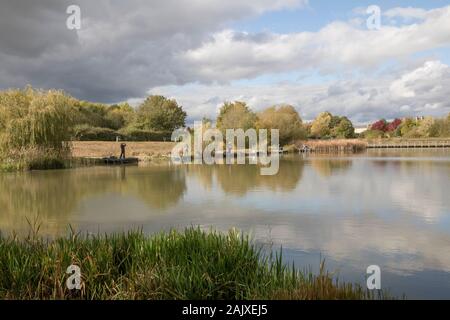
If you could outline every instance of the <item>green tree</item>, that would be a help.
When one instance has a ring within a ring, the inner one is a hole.
[[[361,135],[361,137],[363,137],[367,139],[372,139],[383,138],[385,134],[384,131],[378,130],[371,129],[364,131]]]
[[[274,106],[264,110],[258,114],[257,127],[264,129],[279,129],[279,135],[280,145],[285,145],[296,140],[306,138],[306,131],[303,125],[302,120],[295,108],[289,105],[284,105],[277,108]]]
[[[109,127],[109,124],[105,117],[106,117],[108,106],[104,104],[88,102],[89,101],[76,101],[73,109],[74,123],[77,125],[87,125],[93,127]]]
[[[172,131],[178,128],[185,127],[186,113],[178,103],[173,99],[168,99],[163,96],[155,95],[150,96],[138,107],[137,112],[136,126],[141,129],[160,131]]]
[[[440,123],[439,124],[437,131],[437,136],[442,137],[450,137],[450,112],[447,117],[442,119],[438,119],[436,122]]]
[[[256,121],[257,117],[255,113],[247,106],[245,102],[237,101],[233,103],[225,102],[221,108],[219,114],[217,118],[217,128],[221,130],[232,129],[236,129],[240,128],[244,130],[251,128],[255,128]]]
[[[335,126],[331,129],[331,133],[334,138],[353,138],[355,133],[354,131],[355,131],[352,123],[348,118],[344,116],[345,117],[338,117],[339,120]]]
[[[322,138],[326,137],[330,135],[330,125],[333,119],[332,113],[328,112],[321,112],[315,119],[312,123],[311,126],[311,135],[316,138]]]
[[[427,117],[417,122],[418,123],[416,131],[416,134],[420,137],[426,138],[427,137],[432,137],[435,133],[433,132],[433,128],[435,121],[432,117]]]
[[[417,124],[413,119],[409,118],[405,118],[402,123],[399,127],[400,132],[402,137],[415,137],[417,136],[416,132],[417,126]]]
[[[108,123],[108,127],[112,129],[117,130],[127,126],[131,124],[135,119],[135,113],[133,108],[127,103],[123,103],[118,105],[117,104],[110,106],[107,110],[105,117],[106,122]]]

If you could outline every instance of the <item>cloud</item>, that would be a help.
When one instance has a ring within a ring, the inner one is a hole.
[[[397,7],[388,10],[383,13],[384,16],[391,18],[397,18],[399,17],[407,20],[414,19],[425,19],[428,13],[427,10],[426,10],[419,8],[407,7],[403,8],[401,7]]]
[[[258,0],[242,1],[198,0],[194,1],[156,0],[150,2],[142,0],[121,1],[107,0],[91,1],[53,0],[31,1],[19,0],[1,2],[0,10],[0,88],[19,87],[29,84],[39,87],[61,88],[80,98],[106,102],[115,102],[134,97],[142,97],[149,88],[157,85],[178,84],[195,81],[196,73],[186,73],[181,61],[177,60],[177,54],[199,46],[208,35],[223,28],[227,23],[263,13],[267,11],[303,6],[306,0]],[[66,29],[66,8],[71,4],[78,4],[81,9],[81,30],[75,31]]]
[[[256,37],[252,34],[227,30],[214,34],[211,39],[198,48],[181,53],[180,57],[191,70],[196,70],[203,81],[220,81],[224,82],[244,78],[250,78],[269,73],[284,72],[291,70],[312,70],[317,69],[328,72],[359,68],[373,68],[385,63],[390,60],[398,60],[426,50],[430,50],[450,45],[450,29],[447,24],[450,19],[450,6],[444,8],[427,11],[422,22],[415,24],[399,26],[386,26],[378,30],[370,30],[345,22],[333,22],[316,32],[302,32],[286,34],[267,33]],[[397,8],[391,14],[407,14]]]
[[[448,83],[448,66],[433,58],[414,55],[450,45],[450,6],[431,10],[411,8],[396,8],[386,11],[385,15],[393,18],[410,17],[420,21],[400,26],[385,26],[380,31],[366,30],[364,21],[333,21],[314,32],[274,33],[247,33],[228,29],[232,22],[276,10],[303,7],[307,0],[257,0],[241,1],[199,0],[193,1],[155,0],[150,3],[143,0],[120,1],[108,0],[91,1],[53,0],[32,1],[18,0],[0,4],[0,88],[22,87],[28,84],[38,87],[64,89],[78,98],[102,102],[139,101],[147,94],[160,92],[180,99],[191,119],[199,119],[205,116],[214,117],[223,100],[245,100],[257,110],[275,103],[290,103],[298,108],[304,118],[309,119],[324,110],[347,115],[357,122],[369,121],[379,117],[392,117],[423,112],[441,115],[449,106],[444,91]],[[237,85],[235,81],[262,77],[273,78],[290,72],[317,75],[320,84],[308,84],[305,79],[279,83],[275,80],[263,85]],[[82,25],[80,31],[68,30],[65,23],[67,6],[74,3],[81,7]],[[430,65],[418,64],[418,59],[430,60]],[[337,80],[329,81],[325,75]]]
[[[444,113],[450,112],[450,103],[447,98],[450,85],[450,67],[439,61],[431,60],[410,69],[402,70],[395,74],[368,75],[364,77],[353,78],[349,77],[345,80],[336,80],[320,84],[285,83],[244,85],[240,84],[220,84],[206,85],[198,84],[182,86],[165,86],[153,88],[149,93],[156,94],[162,94],[178,100],[188,112],[189,121],[199,120],[204,116],[214,119],[224,101],[242,100],[247,102],[256,112],[274,104],[285,103],[295,106],[305,120],[312,120],[320,111],[328,111],[340,115],[346,115],[357,123],[366,123],[381,118],[392,119],[398,117],[417,115],[429,115],[440,116]]]
[[[394,97],[407,98],[412,98],[418,95],[423,97],[425,95],[429,92],[441,91],[444,87],[448,87],[450,84],[450,67],[438,61],[428,61],[423,66],[403,75],[402,77],[391,84],[390,89]]]

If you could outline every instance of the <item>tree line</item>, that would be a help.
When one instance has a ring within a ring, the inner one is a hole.
[[[114,140],[118,137],[122,140],[142,141],[169,140],[173,130],[186,126],[186,113],[176,100],[157,95],[150,96],[134,109],[127,103],[109,105],[78,100],[59,90],[44,91],[28,87],[24,89],[13,89],[0,92],[0,157],[7,155],[21,156],[36,153],[38,158],[42,158],[42,151],[60,154],[67,152],[69,140]],[[334,115],[329,112],[321,112],[313,121],[305,123],[292,105],[273,106],[259,112],[254,111],[244,102],[236,101],[223,103],[215,122],[217,128],[221,130],[241,128],[245,130],[250,128],[279,129],[280,145],[284,145],[305,139],[329,139],[338,138],[342,139],[360,137],[367,138],[390,137],[450,137],[450,114],[442,118],[429,117],[397,119],[390,122],[383,119],[371,124],[367,131],[359,135],[355,133],[354,125],[347,117]],[[208,119],[203,119],[211,126],[213,121]]]
[[[449,137],[450,137],[450,112],[446,117],[436,118],[430,116],[422,117],[424,116],[412,118],[410,117],[402,119],[394,119],[393,121],[389,122],[384,119],[379,120],[369,126],[369,128],[362,136],[366,138],[390,138],[394,137],[415,138]]]
[[[281,145],[304,139],[333,139],[402,137],[409,138],[450,137],[450,115],[442,118],[424,117],[396,119],[390,122],[384,119],[379,120],[369,125],[367,131],[356,135],[353,123],[345,116],[334,115],[327,111],[319,113],[317,117],[311,122],[304,122],[295,108],[290,105],[271,106],[259,112],[255,112],[244,102],[236,101],[223,103],[215,122],[217,128],[222,130],[241,128],[245,130],[252,128],[279,129]],[[113,140],[117,137],[129,140],[169,140],[172,130],[186,126],[186,113],[176,100],[154,95],[149,97],[135,109],[127,103],[107,105],[81,101],[77,102],[74,135],[75,139],[84,140]],[[206,118],[202,121],[213,124],[213,120]]]

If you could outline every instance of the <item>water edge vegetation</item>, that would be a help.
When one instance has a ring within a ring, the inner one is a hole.
[[[325,270],[324,261],[320,267],[320,272],[316,275],[307,269],[302,271],[284,262],[281,250],[267,254],[263,248],[251,242],[247,235],[231,230],[226,234],[212,230],[204,231],[197,227],[187,228],[183,231],[172,231],[147,237],[140,231],[130,231],[126,233],[106,235],[81,235],[72,231],[69,236],[50,240],[38,236],[39,227],[35,227],[25,239],[14,235],[0,238],[0,298],[5,299],[365,299],[388,298],[383,291],[370,291],[357,284],[339,282],[334,276]],[[81,290],[69,290],[66,285],[66,270],[71,264],[81,267],[82,281]]]

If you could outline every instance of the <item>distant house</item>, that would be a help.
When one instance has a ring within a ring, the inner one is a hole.
[[[416,116],[415,118],[416,122],[419,121],[423,120],[426,118],[423,116]]]
[[[366,131],[367,129],[368,131],[368,126],[362,126],[360,127],[355,127],[355,132],[356,134],[360,134]]]

